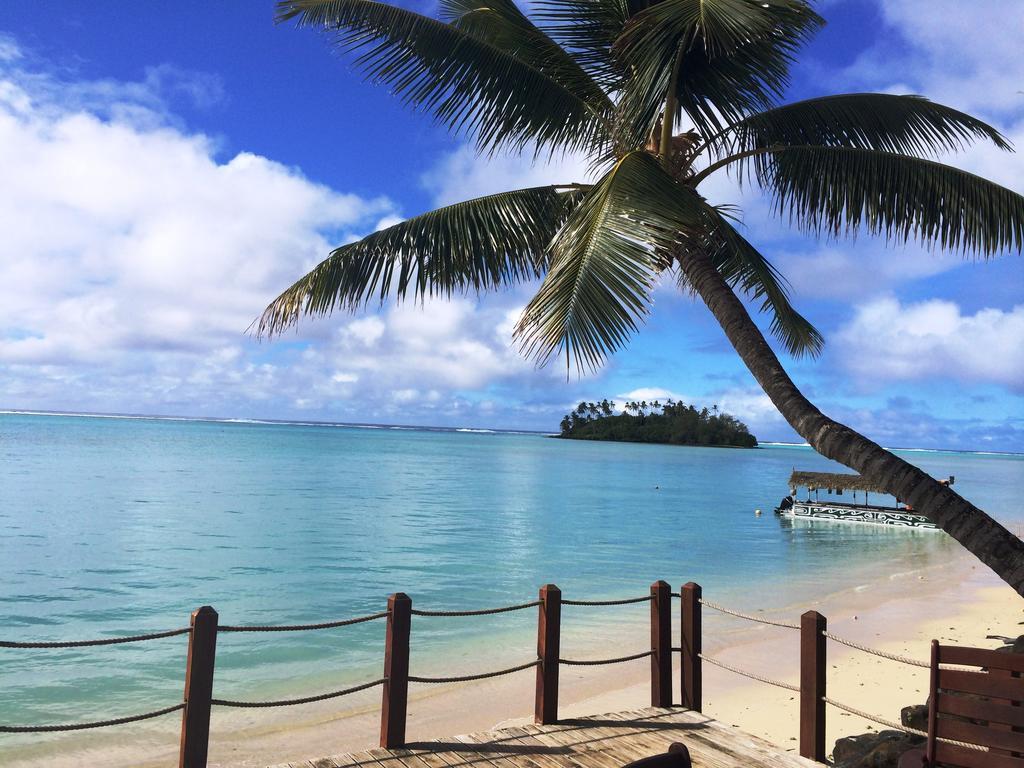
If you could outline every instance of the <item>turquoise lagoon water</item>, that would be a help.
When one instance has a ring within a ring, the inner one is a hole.
[[[698,582],[716,599],[746,608],[776,608],[853,587],[884,574],[934,564],[957,555],[960,549],[944,535],[832,524],[794,525],[771,515],[793,467],[828,470],[832,465],[805,448],[769,446],[754,451],[561,441],[528,434],[0,414],[0,640],[61,640],[155,631],[185,626],[192,608],[212,604],[225,624],[314,622],[378,612],[391,592],[406,591],[420,608],[478,608],[534,600],[539,584],[556,582],[568,598],[640,596],[655,579]],[[185,637],[147,643],[71,650],[0,650],[0,724],[60,723],[146,711],[180,701]],[[218,642],[216,695],[227,698],[305,695],[380,676],[383,622],[323,632],[221,635]],[[533,610],[481,619],[413,619],[413,673],[425,675],[474,672],[501,656],[513,661],[532,657]],[[907,451],[905,457],[937,476],[956,475],[959,491],[999,518],[1017,524],[1024,456]],[[566,608],[566,656],[605,617]],[[622,608],[620,615],[646,621],[645,605]]]

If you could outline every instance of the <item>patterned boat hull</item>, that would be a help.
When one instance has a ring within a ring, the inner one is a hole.
[[[800,519],[808,519],[871,524],[931,530],[939,530],[935,524],[922,515],[876,507],[834,504],[819,502],[794,500],[791,508],[779,512],[784,516]]]

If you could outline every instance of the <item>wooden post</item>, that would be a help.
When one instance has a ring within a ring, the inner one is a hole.
[[[928,712],[927,733],[936,734],[938,697],[939,647],[938,640],[933,639],[931,643]],[[926,758],[930,765],[934,765],[936,758],[936,740],[928,737],[926,744]]]
[[[816,611],[808,611],[801,616],[800,691],[800,756],[824,763],[826,758],[825,739],[826,651],[826,639],[823,633],[827,627],[826,618]]]
[[[185,706],[183,710],[179,757],[179,768],[205,768],[207,764],[211,707],[218,621],[218,614],[211,606],[204,606],[192,612],[190,622],[191,630],[188,647],[184,693]]]
[[[680,674],[682,706],[699,713],[702,709],[702,665],[700,655],[702,651],[702,623],[701,602],[702,590],[700,585],[690,582],[681,587],[681,667]]]
[[[395,593],[388,598],[388,608],[385,655],[380,746],[389,749],[402,748],[405,744],[408,686],[412,600],[405,593]]]
[[[656,707],[672,707],[672,661],[671,620],[672,598],[670,585],[662,579],[651,585],[651,706]]]
[[[540,588],[539,595],[540,601],[538,623],[537,652],[540,663],[537,668],[536,679],[535,710],[535,722],[539,724],[553,724],[558,722],[558,700],[559,678],[561,591],[556,585],[548,584]]]

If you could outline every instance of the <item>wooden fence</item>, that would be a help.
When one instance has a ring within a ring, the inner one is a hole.
[[[536,681],[534,711],[537,724],[557,724],[559,717],[559,671],[562,666],[590,666],[622,663],[650,657],[651,706],[672,707],[677,700],[682,707],[702,711],[702,666],[706,662],[750,678],[799,693],[799,754],[825,763],[826,703],[891,727],[912,730],[828,699],[826,687],[826,639],[893,660],[925,667],[929,664],[877,651],[829,634],[825,617],[813,610],[803,614],[799,624],[738,612],[703,599],[700,585],[690,582],[674,593],[666,581],[652,583],[649,595],[617,600],[570,600],[553,583],[541,587],[536,601],[493,609],[454,611],[416,610],[410,597],[400,592],[389,596],[386,611],[347,620],[301,625],[235,626],[218,625],[218,613],[209,605],[192,612],[188,628],[137,636],[81,641],[51,642],[0,641],[0,648],[63,648],[136,642],[183,634],[189,634],[183,699],[179,704],[134,716],[66,725],[0,725],[0,733],[38,733],[106,727],[148,719],[182,710],[179,768],[205,768],[210,740],[210,715],[213,707],[273,707],[297,705],[344,696],[376,686],[382,686],[380,745],[391,749],[405,745],[410,683],[452,683],[483,679],[535,669]],[[232,701],[214,697],[214,676],[218,633],[230,632],[267,632],[321,630],[386,619],[383,677],[350,688],[296,699],[269,701]],[[523,610],[538,608],[537,657],[518,666],[456,677],[432,678],[409,675],[413,616],[468,617]],[[748,620],[800,631],[800,681],[798,686],[761,677],[710,658],[702,652],[702,609],[706,607]],[[600,607],[650,602],[650,649],[614,658],[577,660],[561,657],[560,642],[563,605]],[[672,647],[673,600],[678,598],[681,646]],[[673,655],[679,655],[678,676],[679,698],[673,697]]]

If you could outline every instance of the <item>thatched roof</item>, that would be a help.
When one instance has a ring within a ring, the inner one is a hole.
[[[813,489],[829,489],[858,490],[879,493],[888,493],[885,489],[877,483],[857,474],[811,472],[794,470],[790,478],[790,486],[794,488],[799,487],[807,487]]]

